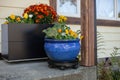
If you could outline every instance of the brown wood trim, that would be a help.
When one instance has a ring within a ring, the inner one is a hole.
[[[81,23],[80,24],[81,20],[80,18],[70,17],[66,17],[68,18],[67,23],[67,24],[71,24],[80,25]]]
[[[96,25],[95,23],[96,19],[95,14],[96,16],[94,7],[95,3],[95,0],[81,0],[81,35],[84,36],[83,40],[80,42],[82,43],[81,48],[81,64],[84,66],[95,66],[96,64],[96,59],[94,58],[97,58],[96,53],[97,53],[96,49],[97,51],[96,46],[96,34],[95,36],[96,32]]]
[[[114,26],[112,27],[116,26],[114,27],[120,27],[120,21],[112,20],[105,20],[99,19],[96,21],[98,26]],[[81,19],[80,18],[72,17],[68,17],[68,19],[67,24],[71,24],[80,25],[81,23]],[[56,10],[56,0],[48,0],[50,1],[50,5]]]
[[[100,20],[100,19],[96,21],[98,26],[114,26],[112,27],[116,26],[114,27],[120,27],[120,21],[110,20]]]
[[[56,0],[49,0],[50,6],[52,6],[56,11]]]

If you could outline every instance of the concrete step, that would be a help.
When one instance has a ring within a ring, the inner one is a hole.
[[[86,67],[80,66],[79,68],[75,69],[70,69],[62,70],[51,68],[48,67],[48,63],[44,61],[44,62],[37,61],[23,62],[12,63],[8,63],[2,60],[0,60],[0,80],[96,80],[96,68],[95,66],[91,67]]]

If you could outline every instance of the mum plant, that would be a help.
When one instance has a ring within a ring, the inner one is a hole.
[[[75,39],[79,38],[79,35],[80,31],[74,32],[76,31],[73,31],[70,27],[66,25],[66,20],[68,19],[64,16],[59,16],[58,18],[58,22],[55,23],[53,27],[48,28],[42,31],[46,34],[46,38],[54,39],[61,40],[66,40]]]
[[[24,18],[24,22],[29,23],[29,22],[32,23],[48,24],[49,24],[53,23],[56,19],[56,15],[57,15],[56,11],[50,6],[49,6],[46,4],[37,4],[39,5],[35,4],[37,5],[31,5],[25,9],[23,14]]]
[[[5,24],[12,23],[22,23],[22,17],[17,15],[12,14],[4,19],[6,19],[6,20]]]
[[[6,18],[6,22],[4,23],[30,23],[45,24],[51,24],[52,23],[56,20],[57,16],[56,18],[57,14],[56,11],[50,6],[46,4],[37,4],[33,5],[28,6],[30,7],[25,8],[24,13],[23,11],[23,16],[22,17],[17,15],[12,14]]]

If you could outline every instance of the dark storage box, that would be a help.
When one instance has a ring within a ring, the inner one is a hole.
[[[53,26],[51,23],[51,25],[47,24],[15,24],[9,23],[11,24],[2,24],[2,57],[10,62],[11,61],[28,60],[39,59],[43,59],[47,58],[47,57],[44,50],[44,38],[45,34],[42,31],[42,30]]]

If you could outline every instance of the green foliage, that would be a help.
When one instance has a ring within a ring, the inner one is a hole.
[[[120,65],[120,61],[116,56],[120,55],[119,54],[118,52],[119,48],[114,47],[113,52],[111,54],[111,58],[108,60],[110,61],[106,60],[108,61],[103,61],[98,64],[98,80],[120,80],[120,70],[119,72]],[[111,65],[107,62],[110,62],[112,65]],[[115,67],[116,66],[118,67]]]
[[[46,38],[48,38],[60,40],[67,40],[74,39],[78,38],[80,31],[75,32],[71,30],[71,28],[65,25],[67,24],[64,23],[55,23],[53,27],[49,28],[48,28],[42,31],[46,34]]]
[[[22,19],[22,23],[25,23],[34,24],[34,20],[32,18],[28,17],[27,19],[23,18]]]
[[[57,33],[57,28],[53,27],[52,28],[48,28],[48,29],[42,31],[46,34],[46,38],[48,38],[57,39],[58,31]]]
[[[4,19],[6,19],[6,20],[5,24],[12,23],[30,23],[30,24],[34,23],[34,21],[31,17],[25,18],[22,17],[17,15],[12,14]],[[27,16],[28,16],[28,15],[27,14]]]
[[[22,23],[22,17],[17,15],[11,15],[5,18],[6,20],[5,24],[6,23]]]
[[[119,71],[120,65],[120,59],[115,56],[118,56],[120,54],[118,52],[119,48],[114,47],[113,52],[109,55],[111,55],[110,59],[108,58],[105,59],[107,60],[99,62],[97,66],[98,66],[98,80],[120,80],[120,69]],[[98,53],[105,53],[104,43],[104,39],[101,33],[97,32],[97,47]]]
[[[120,71],[114,70],[116,71],[111,71],[112,80],[120,80]]]
[[[111,56],[111,61],[113,65],[118,65],[120,68],[120,59],[119,59],[115,57],[119,55],[118,50],[120,49],[116,47],[114,47],[114,49],[112,53],[110,54]]]

